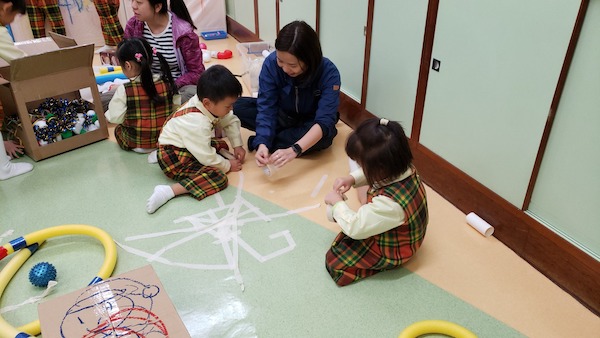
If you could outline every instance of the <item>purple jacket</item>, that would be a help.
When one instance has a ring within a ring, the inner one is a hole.
[[[199,43],[199,37],[194,33],[193,28],[187,21],[179,18],[172,12],[172,25],[174,44],[176,51],[176,55],[182,75],[175,80],[175,84],[179,88],[186,85],[197,85],[200,74],[205,70],[202,60],[202,52]],[[127,23],[124,33],[124,38],[135,37],[143,38],[144,22],[132,17]]]

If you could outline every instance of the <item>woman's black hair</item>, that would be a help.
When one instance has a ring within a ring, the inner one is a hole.
[[[158,57],[161,67],[162,74],[161,78],[166,83],[168,90],[168,96],[170,100],[173,97],[176,87],[168,64],[162,55],[158,52],[154,54],[154,50],[146,40],[142,38],[133,37],[125,39],[119,43],[116,55],[121,65],[124,65],[126,61],[137,63],[141,68],[140,77],[142,86],[151,100],[155,103],[162,103],[165,99],[158,95],[154,82],[151,68],[154,56]]]
[[[311,79],[318,71],[322,61],[323,56],[319,38],[317,34],[310,25],[303,21],[293,21],[282,28],[278,34],[275,43],[276,50],[289,53],[293,55],[304,64],[305,68],[300,76],[300,80],[305,79]]]
[[[12,3],[13,5],[12,10],[13,12],[17,12],[21,14],[25,14],[26,12],[26,1],[24,0],[0,0],[0,2],[7,3]]]
[[[216,64],[208,68],[201,74],[197,84],[197,95],[200,100],[207,98],[215,103],[219,102],[229,97],[238,97],[242,95],[243,90],[242,86],[236,77],[225,66]]]
[[[174,13],[178,17],[188,22],[194,28],[192,29],[197,29],[193,22],[186,5],[185,6],[184,0],[170,0],[170,11]],[[167,0],[148,0],[152,7],[155,7],[160,4],[163,5],[159,11],[160,14],[164,14],[168,12],[169,9],[167,4]]]
[[[409,145],[408,140],[402,127],[398,122],[375,118],[365,120],[352,132],[348,138],[345,149],[348,156],[359,164],[362,168],[369,185],[389,179],[394,179],[409,169],[413,158]]]

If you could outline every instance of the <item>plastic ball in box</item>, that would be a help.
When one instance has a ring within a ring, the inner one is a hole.
[[[56,280],[57,274],[56,268],[51,264],[47,262],[42,262],[35,264],[32,268],[29,273],[29,280],[34,286],[41,287],[45,287],[48,285],[49,281]]]

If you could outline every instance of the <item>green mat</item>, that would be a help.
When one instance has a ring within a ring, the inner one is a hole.
[[[156,165],[147,164],[145,156],[123,151],[110,141],[103,141],[36,163],[33,172],[0,183],[0,243],[43,228],[64,224],[88,224],[103,228],[128,250],[120,246],[116,274],[148,264],[147,256],[155,256],[152,264],[188,329],[192,337],[396,337],[407,326],[414,322],[427,319],[444,319],[463,325],[482,337],[522,337],[520,333],[405,269],[382,273],[350,286],[339,288],[331,280],[324,267],[325,253],[335,235],[297,214],[288,214],[284,209],[253,195],[231,186],[220,194],[199,202],[188,196],[176,197],[151,216],[145,212],[145,203],[156,184],[171,184]],[[0,302],[0,308],[19,303],[43,292],[27,281],[28,270],[37,262],[46,261],[56,265],[59,285],[50,298],[83,287],[96,275],[103,258],[102,246],[94,240],[79,236],[52,238],[28,261],[11,282]],[[16,327],[37,318],[36,305],[27,305],[1,315]],[[232,268],[237,249],[238,269]],[[0,262],[1,269],[10,257]],[[226,217],[228,211],[237,217]],[[140,238],[152,234],[156,237]]]

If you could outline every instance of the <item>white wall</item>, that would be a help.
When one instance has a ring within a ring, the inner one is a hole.
[[[590,1],[585,20],[556,115],[552,130],[529,207],[530,213],[541,220],[551,228],[596,258],[600,260],[600,158],[600,67],[597,63],[600,59],[600,49],[597,48],[600,29],[600,1]]]
[[[430,71],[427,90],[420,141],[425,146],[517,207],[522,207],[541,138],[579,7],[579,1],[549,0],[514,0],[496,1],[457,0],[440,2],[432,57],[441,60],[440,72]]]

